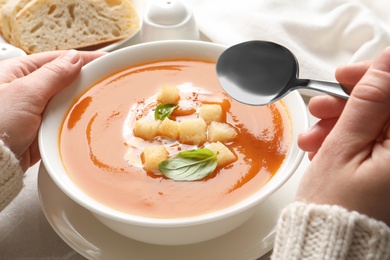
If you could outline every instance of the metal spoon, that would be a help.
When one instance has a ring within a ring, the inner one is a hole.
[[[233,98],[242,103],[250,105],[264,105],[275,102],[294,90],[299,89],[309,89],[318,91],[343,98],[348,99],[349,95],[344,91],[342,86],[337,83],[321,81],[309,79],[298,79],[298,63],[294,55],[286,48],[276,43],[264,41],[249,41],[232,46],[222,53],[217,62],[217,72],[218,78],[223,89]]]

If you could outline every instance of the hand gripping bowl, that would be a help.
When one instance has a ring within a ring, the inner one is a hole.
[[[102,204],[90,197],[79,188],[75,184],[68,175],[62,163],[59,147],[59,133],[65,116],[75,99],[88,88],[101,79],[130,66],[160,60],[169,60],[185,57],[191,59],[217,61],[218,56],[228,47],[212,43],[196,41],[184,41],[176,40],[140,44],[121,49],[108,54],[86,65],[79,76],[73,84],[51,99],[44,113],[42,125],[39,134],[39,145],[41,153],[42,161],[50,176],[58,187],[68,196],[77,203],[91,212],[94,216],[111,229],[123,235],[142,242],[165,245],[178,245],[195,243],[204,241],[218,237],[240,226],[254,214],[256,207],[285,183],[299,166],[304,154],[297,146],[297,140],[298,134],[308,127],[308,118],[305,105],[298,92],[294,92],[285,97],[284,101],[292,123],[292,143],[284,162],[274,176],[260,189],[254,194],[234,205],[217,211],[197,216],[181,218],[154,218],[125,214]]]

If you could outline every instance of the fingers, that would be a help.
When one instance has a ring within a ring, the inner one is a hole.
[[[309,101],[308,108],[311,114],[321,120],[318,123],[298,136],[298,144],[301,149],[308,152],[312,152],[316,153],[321,146],[326,137],[333,128],[344,108],[346,101],[342,99],[327,95],[323,95],[319,96],[315,96]]]
[[[52,52],[36,54],[36,57],[30,57],[35,61],[35,65],[40,68],[32,73],[33,78],[37,79],[41,77],[45,79],[45,83],[41,83],[40,84],[41,80],[37,80],[36,85],[40,86],[44,85],[44,89],[49,91],[49,98],[55,94],[60,90],[71,83],[78,75],[82,66],[105,54],[101,52],[92,52],[69,50],[70,51]],[[45,87],[47,86],[52,86],[49,88]]]
[[[365,62],[360,62],[343,66],[338,67],[336,70],[335,74],[336,80],[348,90],[351,91],[353,87],[354,87],[367,71],[370,66],[372,65],[373,61],[363,61]]]
[[[298,146],[303,150],[307,152],[317,152],[320,148],[323,142],[333,128],[338,119],[339,118],[332,118],[330,119],[325,119],[321,120],[318,122],[313,126],[304,132],[299,135],[298,140]]]
[[[18,79],[12,82],[15,91],[20,91],[25,102],[33,104],[36,109],[37,110],[31,111],[36,114],[41,114],[49,99],[58,92],[70,84],[78,75],[82,67],[82,60],[80,55],[76,50],[71,50],[61,54],[59,57],[43,65],[38,69],[27,76]]]
[[[316,96],[310,99],[308,106],[310,113],[315,117],[321,119],[318,123],[303,133],[298,138],[298,144],[301,149],[308,152],[309,159],[312,159],[320,148],[323,142],[338,120],[346,104],[346,100],[345,100],[328,95],[319,95],[321,96]],[[356,85],[366,72],[373,61],[367,61],[339,67],[336,71],[336,78],[343,86],[347,86],[352,91],[352,86]]]
[[[1,69],[0,76],[0,91],[2,100],[0,107],[4,113],[1,119],[0,132],[13,133],[5,141],[12,151],[17,155],[21,162],[23,169],[26,169],[40,159],[36,138],[36,133],[39,127],[41,119],[41,114],[50,98],[75,80],[81,70],[82,66],[99,57],[105,54],[97,52],[78,52],[74,50],[68,51],[59,51],[39,53],[20,58],[11,59],[0,62]]]
[[[68,85],[76,78],[80,71],[82,66],[82,60],[80,55],[76,50],[71,50],[61,54],[59,57],[50,62],[43,65],[37,70],[30,74],[28,78],[30,82],[34,86],[45,95],[45,93],[47,98],[49,98],[63,88]],[[46,79],[43,84],[42,79]]]
[[[67,51],[43,53],[30,56],[30,69],[35,66],[40,67],[28,75],[17,79],[11,82],[13,90],[19,93],[23,93],[22,97],[26,103],[33,103],[32,109],[34,109],[33,113],[38,114],[42,113],[49,99],[54,95],[74,81],[78,75],[83,65],[104,54],[101,53],[89,52],[80,52],[73,50]]]
[[[309,160],[311,161],[317,153],[318,152],[308,152],[307,155]]]
[[[105,52],[89,51],[79,51],[79,53],[81,57],[83,62],[83,66],[96,59],[106,54]]]
[[[338,118],[341,114],[345,106],[346,102],[346,100],[338,98],[333,96],[327,95],[322,95],[320,96],[316,96],[311,98],[308,105],[309,112],[315,117],[322,119]]]
[[[29,55],[26,57],[22,57],[17,59],[27,60],[32,66],[30,72],[31,72],[56,59],[62,55],[68,52],[69,51],[51,51],[47,52],[43,52]],[[106,54],[105,52],[87,51],[78,51],[78,52],[82,59],[82,65],[85,65],[91,61]],[[75,51],[73,50],[69,50],[73,52]]]
[[[19,162],[24,172],[28,170],[28,168],[32,166],[38,162],[41,159],[39,149],[38,141],[38,137],[36,137],[29,147],[19,156],[18,155]]]
[[[390,117],[390,48],[386,48],[381,54],[373,63],[365,74],[354,88],[342,114],[333,132],[333,138],[343,137],[333,141],[339,145],[346,144],[350,149],[345,152],[351,155],[356,154],[357,151],[362,150],[368,145],[372,145],[383,132],[384,129],[387,125]]]
[[[0,62],[1,66],[0,77],[0,83],[7,83],[11,82],[16,79],[26,76],[35,71],[46,64],[56,59],[68,51],[51,51],[49,52],[45,52],[34,54],[29,55],[24,57],[18,57],[4,60]],[[78,51],[82,59],[82,66],[85,65],[91,61],[104,55],[106,52],[96,52]]]

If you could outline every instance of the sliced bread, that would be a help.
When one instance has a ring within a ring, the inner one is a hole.
[[[11,44],[17,46],[28,53],[33,53],[52,50],[75,49],[123,39],[132,35],[139,29],[139,18],[135,9],[129,0],[33,0],[17,13],[12,26],[12,31]]]
[[[1,25],[1,15],[2,17],[1,11],[2,7],[6,4],[8,0],[0,0],[0,23]],[[0,26],[0,33],[2,33],[2,27]]]
[[[6,41],[11,42],[12,40],[12,27],[14,23],[14,21],[18,12],[22,10],[31,0],[1,0],[0,3],[0,29],[3,37]]]

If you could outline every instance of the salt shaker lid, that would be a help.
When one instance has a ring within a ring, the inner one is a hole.
[[[186,7],[181,1],[171,0],[160,0],[154,2],[145,16],[145,19],[152,23],[157,24],[163,26],[171,26],[180,24],[186,21],[190,16],[189,12]]]
[[[199,33],[194,16],[189,7],[179,0],[155,0],[149,7],[144,16],[140,34],[142,42],[161,40],[169,40],[178,39],[195,40],[199,40]]]

